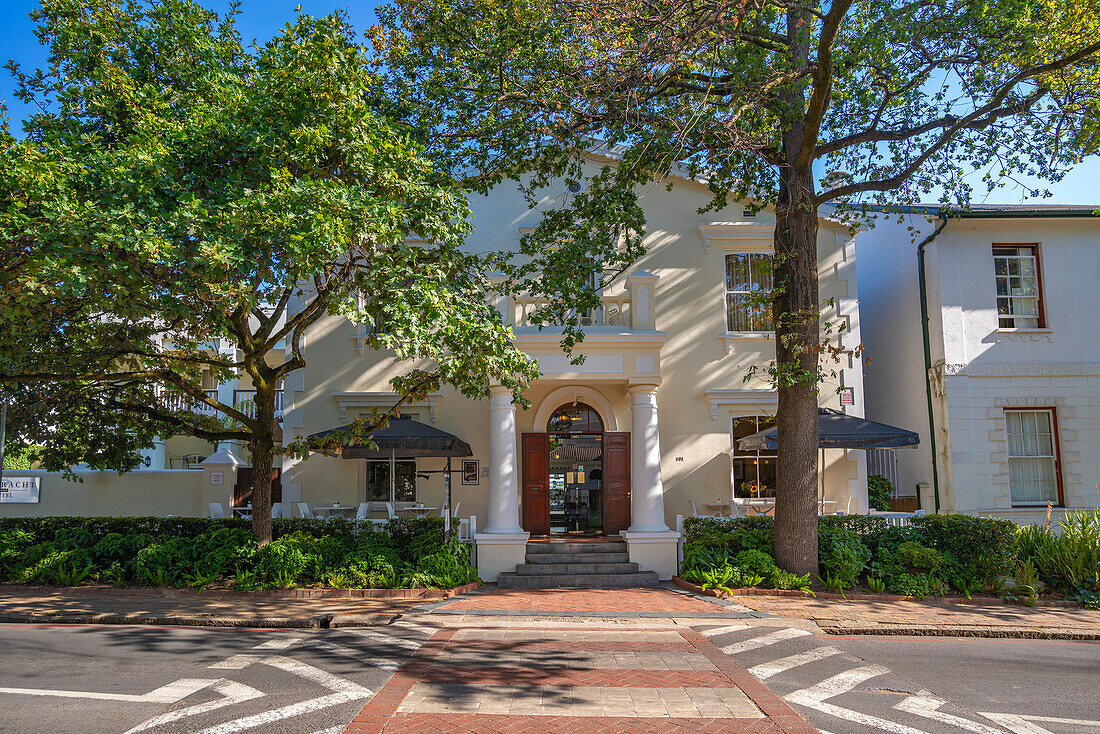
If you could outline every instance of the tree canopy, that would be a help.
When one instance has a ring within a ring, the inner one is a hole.
[[[1100,6],[1096,0],[836,0],[829,2],[774,0],[394,0],[371,37],[388,55],[388,82],[420,129],[432,131],[427,153],[438,165],[482,188],[507,177],[578,175],[580,162],[594,146],[617,150],[618,163],[605,166],[584,205],[555,216],[581,228],[605,197],[632,233],[639,254],[645,222],[636,198],[639,189],[681,171],[705,181],[715,196],[708,209],[719,210],[734,201],[775,208],[776,218],[772,308],[777,356],[769,371],[778,393],[779,446],[775,552],[779,565],[798,573],[816,572],[817,407],[822,354],[816,242],[819,207],[830,202],[843,217],[873,204],[904,205],[940,189],[943,203],[966,205],[979,178],[991,187],[1025,174],[1054,180],[1100,144]],[[531,236],[548,243],[555,233],[550,221]]]
[[[246,442],[252,457],[254,528],[262,540],[270,537],[270,466],[286,443],[275,414],[274,394],[284,377],[307,364],[301,339],[325,314],[341,314],[369,326],[367,346],[395,352],[410,367],[391,382],[405,401],[448,384],[471,396],[486,395],[493,380],[521,393],[534,371],[487,300],[494,254],[473,254],[463,249],[468,210],[464,193],[424,155],[421,132],[399,116],[343,14],[317,18],[300,15],[263,46],[244,46],[231,13],[222,17],[185,0],[155,2],[46,0],[35,14],[39,38],[50,50],[48,67],[29,73],[10,63],[19,96],[40,106],[17,138],[6,126],[0,131],[0,384],[21,410],[12,423],[19,440],[35,445],[46,469],[63,469],[82,461],[96,468],[131,469],[154,437],[182,433],[214,441]],[[203,386],[241,375],[256,392],[248,407],[209,394]]]

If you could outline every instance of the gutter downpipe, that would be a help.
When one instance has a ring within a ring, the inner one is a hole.
[[[938,515],[940,508],[940,498],[938,474],[938,463],[931,379],[931,358],[928,304],[926,282],[925,257],[925,247],[933,241],[949,222],[948,212],[940,211],[940,224],[917,246],[918,272],[925,371],[925,382],[930,444],[932,455],[932,476],[935,511]]]

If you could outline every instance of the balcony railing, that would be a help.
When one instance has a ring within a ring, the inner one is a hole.
[[[577,321],[580,326],[631,326],[630,311],[631,301],[628,293],[615,296],[607,296],[601,297],[601,305],[597,310],[577,314]],[[514,325],[519,326],[537,326],[530,318],[541,308],[547,304],[547,300],[527,297],[515,297],[514,302],[516,311]]]
[[[200,402],[191,396],[182,393],[163,391],[160,396],[165,408],[174,411],[190,410],[197,414],[207,416],[215,416],[217,412],[214,407]],[[218,392],[216,389],[202,390],[207,397],[216,400]]]
[[[255,390],[251,389],[239,390],[234,390],[233,402],[235,407],[250,418],[254,418],[256,414],[256,407],[254,402]],[[281,417],[283,409],[283,390],[279,389],[274,391],[275,405],[275,414],[276,418]]]
[[[575,314],[580,327],[609,327],[617,330],[650,331],[656,329],[654,293],[658,277],[643,271],[638,271],[625,279],[625,288],[618,285],[601,295],[599,307],[591,311]],[[517,327],[535,327],[540,325],[532,321],[535,314],[549,303],[545,300],[527,295],[513,295],[499,294],[494,297],[494,304],[501,314],[504,323]],[[547,323],[543,326],[561,326],[562,324]]]

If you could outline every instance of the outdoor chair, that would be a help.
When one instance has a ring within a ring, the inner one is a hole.
[[[448,513],[448,507],[444,506],[440,508],[440,517],[445,517],[443,516],[448,515],[453,518],[458,516],[459,508],[462,502],[456,502],[450,509]]]
[[[359,503],[355,519],[358,521],[364,521],[369,519],[370,504],[368,501]]]
[[[210,519],[225,519],[225,513],[224,508],[220,502],[211,502],[209,505]]]
[[[279,502],[272,503],[271,513],[272,519],[277,519],[283,517],[283,503]]]
[[[300,518],[305,519],[314,519],[314,514],[309,504],[304,502],[298,502],[296,505]]]
[[[705,513],[700,513],[697,508],[696,504],[694,500],[689,500],[691,507],[693,517],[699,518],[704,517],[717,518],[721,517],[717,514]]]
[[[207,458],[207,457],[200,454],[191,454],[183,457],[185,468],[192,470],[202,469],[201,462]]]

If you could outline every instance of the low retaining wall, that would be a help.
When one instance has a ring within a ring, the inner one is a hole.
[[[110,586],[94,586],[56,587],[12,585],[0,586],[0,594],[16,591],[26,594],[37,590],[49,593],[62,591],[66,593],[129,596],[137,594],[154,598],[177,598],[200,597],[207,599],[216,598],[244,598],[305,599],[390,598],[413,599],[445,599],[479,589],[479,583],[474,582],[449,589],[430,589],[424,588],[402,589],[354,589],[308,588],[254,591],[250,592],[214,589],[139,588],[121,588]]]

